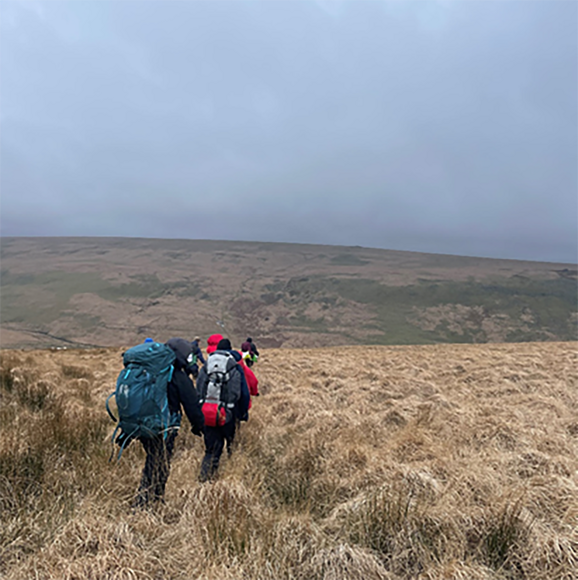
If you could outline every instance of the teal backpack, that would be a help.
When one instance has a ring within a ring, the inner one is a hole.
[[[118,431],[121,430],[116,441],[121,447],[118,456],[119,461],[124,448],[135,438],[150,438],[162,435],[166,437],[169,431],[180,428],[180,414],[171,415],[168,405],[167,387],[172,377],[175,354],[172,349],[163,344],[155,342],[148,342],[129,349],[123,354],[124,369],[118,375],[115,391],[106,399],[106,408],[110,416],[118,424],[111,438],[114,441]],[[109,401],[114,395],[119,417],[115,417],[109,406]]]

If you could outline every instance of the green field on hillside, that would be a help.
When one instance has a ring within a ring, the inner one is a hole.
[[[568,265],[393,252],[366,248],[178,240],[51,239],[13,238],[2,241],[2,269],[0,273],[0,322],[3,331],[2,346],[49,346],[63,341],[83,345],[114,345],[141,340],[143,336],[206,335],[225,330],[236,342],[251,333],[262,346],[372,344],[429,344],[443,342],[515,342],[578,339],[577,314],[578,283],[576,270]]]
[[[576,282],[570,279],[534,280],[521,278],[497,279],[484,283],[471,280],[466,282],[434,281],[425,280],[408,286],[389,286],[370,279],[344,279],[317,277],[292,279],[288,283],[270,285],[262,298],[271,301],[281,301],[294,307],[298,311],[292,322],[295,326],[313,332],[331,332],[331,328],[323,316],[310,320],[301,313],[308,304],[315,301],[321,303],[329,311],[340,299],[367,307],[374,313],[376,319],[366,326],[372,332],[373,344],[424,344],[440,342],[486,342],[489,338],[483,328],[485,320],[498,319],[511,323],[512,327],[505,336],[505,341],[529,341],[554,335],[561,340],[577,340],[578,333],[573,313],[576,313]],[[460,331],[451,330],[443,320],[431,331],[419,327],[419,312],[447,305],[460,305],[467,308]],[[526,321],[522,324],[516,322],[524,317]]]

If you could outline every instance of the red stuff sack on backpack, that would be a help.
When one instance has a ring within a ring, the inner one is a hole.
[[[211,427],[219,427],[225,425],[226,421],[226,409],[222,406],[216,403],[204,403],[202,406],[202,410],[205,420],[205,425]]]

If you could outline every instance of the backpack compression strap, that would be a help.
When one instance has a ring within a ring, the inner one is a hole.
[[[115,395],[115,392],[112,393],[107,397],[106,402],[106,409],[109,415],[114,422],[118,422],[118,420],[114,415],[110,409],[109,405],[109,401],[111,397]]]

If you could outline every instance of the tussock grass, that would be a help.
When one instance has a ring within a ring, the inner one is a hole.
[[[578,345],[574,343],[529,343],[501,345],[444,345],[413,347],[378,347],[339,349],[266,351],[256,368],[263,395],[255,400],[249,423],[241,425],[235,454],[223,460],[219,480],[201,485],[197,480],[203,445],[184,428],[178,438],[165,504],[148,511],[133,512],[129,505],[138,483],[145,455],[137,444],[130,445],[119,464],[109,463],[111,424],[103,405],[121,367],[120,349],[2,352],[0,371],[0,576],[4,579],[179,579],[412,580],[563,580],[576,579],[578,567]]]

